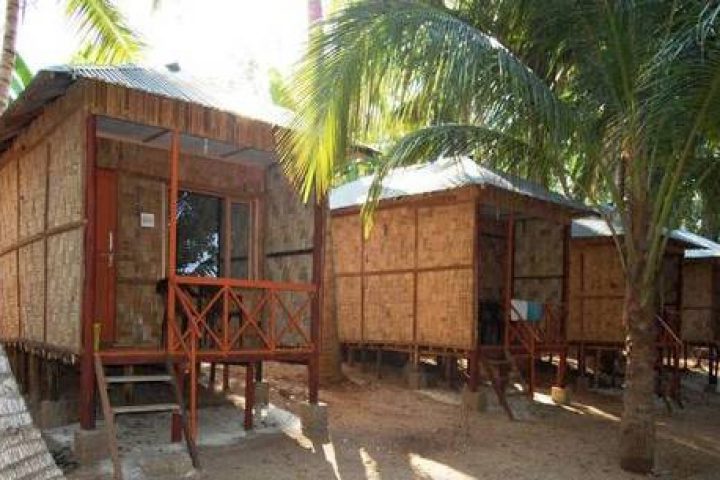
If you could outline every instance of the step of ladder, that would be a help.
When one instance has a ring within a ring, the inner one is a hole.
[[[183,395],[173,374],[174,368],[172,361],[168,356],[164,364],[166,374],[143,375],[105,376],[105,367],[101,353],[95,353],[94,363],[98,388],[113,467],[113,479],[118,480],[123,480],[122,466],[116,435],[115,419],[116,415],[128,414],[171,412],[179,414],[180,420],[190,457],[195,468],[200,468],[197,448],[188,426],[185,411]],[[137,405],[115,406],[111,404],[108,392],[112,384],[133,384],[135,383],[153,383],[157,385],[164,383],[171,388],[175,396],[175,403],[162,403]],[[116,361],[113,365],[120,365]]]
[[[111,384],[136,383],[143,383],[162,382],[167,383],[171,382],[172,378],[170,375],[127,375],[123,376],[106,376],[106,383]]]
[[[177,412],[181,411],[179,405],[172,403],[165,404],[156,404],[136,405],[132,405],[112,407],[112,411],[114,415],[123,414],[135,414],[142,413],[165,412],[172,411]]]

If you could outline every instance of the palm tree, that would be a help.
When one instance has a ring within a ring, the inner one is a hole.
[[[126,25],[125,19],[111,0],[65,0],[66,14],[74,23],[78,31],[82,44],[76,59],[94,63],[121,63],[136,59],[143,45],[137,34]],[[16,49],[16,42],[19,20],[20,0],[7,0],[2,50],[0,57],[0,114],[7,108],[11,83],[17,54]]]
[[[582,196],[594,203],[611,202],[626,234],[615,238],[626,279],[624,310],[628,356],[623,416],[620,428],[620,464],[627,470],[646,473],[653,468],[655,447],[654,390],[656,279],[667,239],[663,232],[679,220],[683,210],[674,207],[686,192],[697,187],[694,174],[707,166],[697,154],[700,144],[717,137],[715,117],[720,111],[720,45],[717,35],[719,7],[696,1],[654,1],[546,0],[542,2],[510,0],[459,0],[451,2],[412,0],[370,0],[353,2],[328,19],[316,33],[294,82],[299,106],[293,129],[280,140],[285,168],[305,196],[326,194],[336,170],[343,167],[350,144],[369,138],[379,139],[387,146],[365,214],[373,210],[382,176],[394,167],[444,156],[466,154]]]

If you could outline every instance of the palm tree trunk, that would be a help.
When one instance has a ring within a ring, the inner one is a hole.
[[[10,368],[6,353],[0,344],[0,405],[2,409],[3,421],[0,425],[0,478],[29,478],[60,479],[64,478],[54,461],[38,429],[34,427],[25,403],[21,395]]]
[[[19,17],[20,0],[7,0],[6,7],[6,18],[5,20],[2,53],[0,60],[0,114],[6,110],[9,102],[9,89],[13,72],[16,54],[16,42]]]
[[[339,381],[343,376],[341,368],[341,356],[337,322],[338,316],[335,277],[335,266],[333,250],[333,241],[331,219],[328,195],[324,200],[324,231],[323,296],[322,315],[323,323],[321,331],[320,376],[321,384],[327,384]]]
[[[654,465],[655,447],[654,395],[656,349],[655,309],[655,300],[656,292],[654,276],[652,281],[643,280],[643,275],[647,268],[653,268],[646,257],[647,253],[642,239],[645,229],[636,229],[636,239],[625,239],[635,243],[640,255],[627,265],[624,319],[627,328],[626,345],[628,356],[625,376],[624,406],[620,430],[620,464],[623,469],[635,473],[650,473]]]

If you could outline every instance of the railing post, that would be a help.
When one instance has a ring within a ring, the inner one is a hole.
[[[167,277],[168,284],[167,289],[167,320],[168,324],[167,333],[167,349],[170,354],[175,350],[175,332],[171,325],[175,325],[176,321],[176,294],[175,290],[176,282],[177,236],[177,214],[179,155],[179,131],[176,129],[172,131],[170,154],[169,158],[168,225],[168,244]]]

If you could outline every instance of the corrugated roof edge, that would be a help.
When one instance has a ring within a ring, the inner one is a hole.
[[[220,112],[264,123],[271,127],[288,128],[289,124],[278,119],[261,118],[257,115],[251,113],[247,114],[224,107],[221,103],[181,78],[167,75],[150,68],[131,64],[117,66],[105,65],[81,65],[77,66],[59,65],[40,69],[28,86],[0,117],[0,154],[8,149],[14,138],[40,114],[44,106],[66,93],[69,87],[79,79],[83,79],[121,86],[146,92],[173,100],[199,104]],[[140,83],[131,83],[126,74],[133,71],[152,76],[157,83],[154,89]]]
[[[391,201],[409,197],[446,192],[470,185],[483,186],[490,186],[512,192],[519,195],[555,204],[577,211],[579,215],[593,215],[597,212],[587,205],[548,189],[541,185],[523,178],[487,167],[467,157],[458,158],[442,158],[432,162],[397,168],[390,172],[383,181],[384,192],[381,196],[381,201]],[[366,200],[370,185],[375,175],[367,175],[337,187],[331,193],[331,209],[336,210],[358,207]],[[406,181],[411,180],[412,175],[421,176],[420,180],[429,180],[425,186],[414,185],[410,186],[394,185],[399,177]],[[457,169],[457,171],[448,174],[448,169]]]

